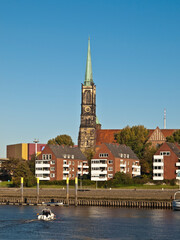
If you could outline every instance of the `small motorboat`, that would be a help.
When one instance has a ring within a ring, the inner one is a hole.
[[[43,213],[39,215],[38,213],[38,220],[42,220],[47,221],[55,220],[55,214],[50,211],[52,210],[45,208],[47,209],[43,209],[42,212]]]
[[[175,192],[174,197],[174,201],[173,199],[172,206],[173,210],[179,210],[180,212],[180,199],[176,199],[176,194],[179,193],[180,193],[180,189],[179,191]]]

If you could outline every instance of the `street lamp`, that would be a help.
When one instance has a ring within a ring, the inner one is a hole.
[[[37,159],[37,143],[40,141],[38,139],[34,139],[34,141],[33,141],[35,144],[35,159]]]

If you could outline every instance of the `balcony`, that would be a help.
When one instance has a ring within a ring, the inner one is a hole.
[[[153,180],[163,180],[165,178],[162,176],[153,176]]]
[[[69,165],[67,164],[63,164],[63,167],[67,167],[68,169]]]
[[[69,174],[69,171],[68,170],[63,170],[63,174],[67,174],[65,175]]]
[[[83,171],[83,175],[86,174],[90,173],[89,172]]]
[[[163,167],[164,165],[164,163],[162,162],[153,162],[153,166],[159,166]]]
[[[102,167],[106,167],[107,169],[107,163],[94,163],[90,165],[92,166],[90,167],[97,167],[95,168],[100,167],[98,168]]]
[[[96,176],[98,177],[91,177],[91,181],[107,181],[107,177],[100,177]]]
[[[141,175],[140,171],[132,171],[132,175],[136,175],[135,176]]]
[[[126,173],[126,169],[122,168],[121,170],[120,168],[120,172]]]
[[[102,170],[104,171],[100,170],[91,170],[91,174],[99,175],[100,174],[104,174],[102,175],[107,174],[107,170]]]
[[[179,171],[180,173],[180,169],[177,169],[176,171],[176,175]]]
[[[36,163],[35,168],[50,168],[50,164],[45,164],[41,163],[43,164],[37,164]]]
[[[45,180],[50,180],[50,177],[39,177],[39,180],[42,180],[40,181]]]
[[[176,166],[179,167],[180,167],[180,162],[176,162]]]
[[[50,170],[35,170],[35,174],[50,174]]]
[[[164,170],[162,169],[153,169],[153,173],[157,173],[162,174],[164,173]]]
[[[90,166],[84,165],[83,164],[83,169],[88,169],[89,167]]]
[[[120,167],[121,167],[125,168],[126,166],[126,164],[124,163],[120,163]]]
[[[138,165],[132,165],[132,168],[139,169],[140,169],[140,166]]]

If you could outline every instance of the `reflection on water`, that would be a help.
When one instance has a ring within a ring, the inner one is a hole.
[[[51,207],[51,210],[55,213],[57,218],[55,221],[49,222],[37,221],[37,213],[41,211],[43,207],[21,206],[0,206],[0,239],[6,240],[13,239],[41,239],[45,240],[74,239],[72,240],[81,239],[85,240],[94,239],[121,239],[125,240],[134,239],[159,239],[171,239],[175,240],[180,238],[180,229],[179,225],[180,221],[180,212],[174,212],[171,210],[159,210],[120,208],[94,207]]]

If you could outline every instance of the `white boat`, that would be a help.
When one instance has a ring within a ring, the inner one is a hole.
[[[176,194],[179,193],[180,193],[180,191],[177,191],[174,195],[174,199],[172,203],[172,206],[173,210],[179,210],[180,212],[180,199],[176,199]]]
[[[38,215],[38,220],[42,220],[47,221],[54,220],[55,218],[55,214],[50,211],[52,210],[48,209],[44,209],[43,208],[42,213],[41,215]]]

